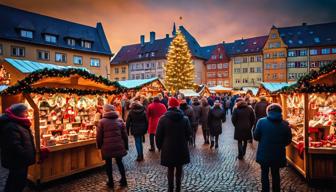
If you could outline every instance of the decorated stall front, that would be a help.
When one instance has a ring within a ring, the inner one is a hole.
[[[291,86],[291,85],[295,84],[295,82],[289,83],[275,83],[265,82],[261,82],[257,93],[256,96],[260,97],[261,96],[266,97],[269,102],[274,103],[281,103],[280,98],[278,94],[274,94],[278,91],[285,87]]]
[[[284,116],[288,121],[292,130],[292,143],[287,148],[286,153],[288,161],[294,167],[309,181],[318,180],[336,180],[336,92],[336,61],[321,68],[319,72],[313,71],[299,80],[297,84],[285,88],[281,90],[281,98],[284,109]]]
[[[37,163],[29,168],[29,179],[37,184],[46,182],[76,173],[103,165],[100,153],[96,146],[95,141],[97,124],[102,115],[102,107],[105,103],[109,103],[110,95],[117,94],[122,90],[117,82],[112,82],[102,77],[96,76],[83,69],[68,68],[58,69],[46,69],[34,71],[21,80],[1,92],[3,100],[1,109],[5,109],[14,103],[23,102],[29,106],[29,117],[33,121],[32,130],[37,151]]]
[[[141,95],[150,96],[155,96],[160,93],[161,93],[166,90],[165,86],[164,85],[159,78],[151,78],[149,79],[129,80],[122,81],[118,81],[118,82],[122,88],[126,89],[128,94],[132,96],[130,97],[134,97],[137,93]]]

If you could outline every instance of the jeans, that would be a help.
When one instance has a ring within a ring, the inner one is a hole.
[[[155,134],[149,134],[150,143],[151,149],[155,149],[155,143],[154,142]]]
[[[7,179],[4,191],[7,192],[22,192],[26,185],[28,171],[28,167],[23,167],[19,169],[11,169],[9,170],[9,174]]]
[[[106,171],[108,178],[109,181],[113,183],[113,176],[112,171],[113,173],[112,166],[112,158],[108,158],[110,159],[105,159],[105,165]],[[122,157],[118,157],[117,159],[116,157],[116,162],[121,176],[121,180],[126,180],[125,169],[122,161]]]
[[[247,140],[238,140],[238,156],[241,157],[245,156],[247,145]]]
[[[268,192],[270,191],[269,176],[269,168],[271,169],[272,179],[272,191],[275,192],[280,192],[280,168],[276,166],[269,166],[261,165],[261,173],[262,191],[264,192]]]
[[[134,136],[136,149],[138,154],[138,156],[143,156],[143,150],[142,137],[144,136]]]
[[[173,192],[174,190],[174,176],[175,174],[176,184],[176,191],[178,191],[179,192],[181,189],[182,171],[182,166],[178,166],[176,167],[168,167],[168,190],[169,192]],[[175,172],[176,169],[176,174]]]

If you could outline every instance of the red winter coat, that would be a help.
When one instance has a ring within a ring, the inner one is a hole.
[[[161,116],[167,111],[166,106],[159,102],[154,102],[149,105],[147,110],[148,122],[148,133],[151,134],[155,134],[157,128],[158,122]]]
[[[99,125],[97,129],[97,138],[96,136],[97,147],[102,150],[101,151],[103,159],[122,157],[126,155],[127,154],[128,146],[128,138],[124,122],[120,119],[118,119],[118,114],[115,112],[104,113],[103,118],[103,119],[100,120]]]

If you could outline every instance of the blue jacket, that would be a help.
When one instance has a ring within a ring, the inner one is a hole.
[[[257,123],[256,128],[254,132],[254,136],[255,140],[259,141],[257,153],[256,160],[259,164],[269,166],[275,166],[282,167],[286,166],[286,149],[285,147],[291,143],[292,135],[289,126],[288,122],[283,120],[281,112],[270,111],[267,117],[260,119]]]

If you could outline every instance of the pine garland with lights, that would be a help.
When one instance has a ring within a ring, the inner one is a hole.
[[[83,69],[77,68],[71,68],[67,69],[43,69],[35,71],[30,74],[25,78],[19,81],[14,85],[6,89],[0,93],[2,95],[14,95],[20,93],[37,93],[41,94],[46,93],[69,93],[81,95],[85,95],[108,94],[117,94],[126,91],[126,88],[121,87],[119,83],[115,81],[113,82],[101,76],[97,76]],[[60,78],[65,77],[69,77],[73,75],[78,75],[83,78],[91,80],[98,83],[101,83],[108,86],[116,86],[117,90],[113,91],[109,91],[93,90],[88,89],[84,90],[72,88],[47,88],[49,87],[32,88],[31,85],[36,82],[40,80],[45,78],[60,77]]]
[[[168,90],[176,92],[181,89],[193,89],[195,76],[194,75],[194,66],[192,62],[192,56],[190,51],[186,40],[182,33],[179,30],[171,43],[167,55],[167,63],[164,68],[165,74],[164,83]]]

